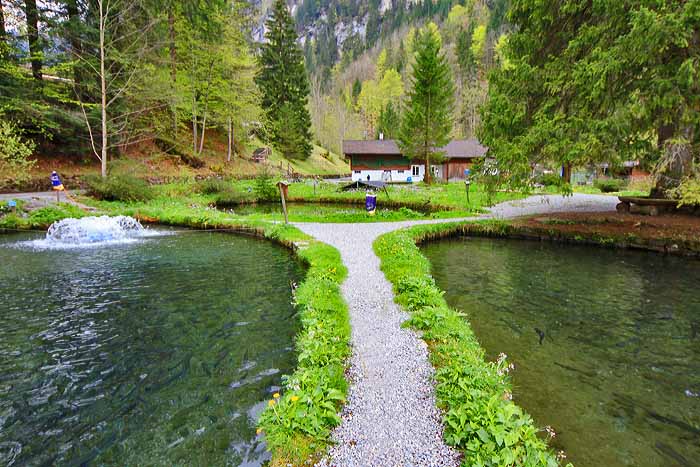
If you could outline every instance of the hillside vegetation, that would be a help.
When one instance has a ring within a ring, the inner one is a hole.
[[[484,104],[488,90],[487,75],[493,69],[503,65],[502,50],[509,28],[505,20],[506,0],[485,1],[481,0],[422,2],[347,2],[305,0],[297,9],[297,20],[311,77],[311,114],[317,142],[339,152],[341,139],[369,139],[379,137],[380,132],[386,138],[395,138],[403,116],[407,95],[412,86],[410,78],[414,61],[414,42],[417,32],[430,21],[437,25],[443,51],[447,58],[456,87],[452,138],[474,138],[480,125],[480,107]]]

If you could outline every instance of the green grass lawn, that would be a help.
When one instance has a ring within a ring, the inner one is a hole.
[[[377,211],[373,217],[364,211],[365,190],[343,192],[339,184],[332,183],[307,180],[289,185],[288,201],[288,213],[290,222],[367,222],[449,218],[464,217],[483,212],[486,206],[507,200],[522,198],[522,193],[496,193],[491,197],[479,186],[473,185],[470,190],[468,203],[464,183],[441,184],[429,186],[422,184],[389,186],[386,191],[377,192]],[[216,202],[221,193],[201,194],[201,185],[195,182],[179,182],[151,187],[154,199],[144,202],[115,202],[97,201],[88,197],[82,197],[81,201],[110,213],[118,213],[154,207],[161,209],[179,209],[184,206],[208,211],[216,209]],[[246,204],[229,206],[221,209],[227,218],[237,218],[249,221],[283,221],[279,198],[275,196],[270,203],[249,204],[256,199],[256,181],[225,181],[220,191],[232,192],[234,199],[242,199]]]

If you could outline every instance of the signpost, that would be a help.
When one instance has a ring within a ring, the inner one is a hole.
[[[288,217],[286,205],[286,198],[288,194],[288,185],[285,181],[281,181],[277,183],[280,193],[285,223],[286,225],[288,222]]]

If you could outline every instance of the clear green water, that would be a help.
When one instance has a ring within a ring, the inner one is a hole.
[[[293,338],[300,328],[291,302],[290,281],[301,281],[304,269],[284,248],[256,239],[224,234],[193,232],[150,238],[129,244],[97,248],[43,251],[7,248],[27,236],[0,236],[0,465],[260,465],[268,458],[264,446],[255,433],[255,421],[270,395],[279,388],[282,374],[290,374],[295,364]]]
[[[479,340],[492,360],[503,351],[516,366],[513,376],[514,400],[529,412],[539,426],[551,425],[557,433],[552,447],[565,450],[568,457],[577,467],[654,466],[700,466],[700,261],[669,257],[654,254],[535,242],[466,238],[426,244],[422,249],[432,263],[434,276],[450,305],[466,312]],[[537,328],[544,334],[541,345]]]

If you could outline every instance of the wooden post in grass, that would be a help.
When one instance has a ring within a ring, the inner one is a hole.
[[[285,181],[280,181],[277,185],[279,189],[285,222],[286,225],[288,222],[288,215],[286,205],[286,199],[288,191],[288,185]]]

